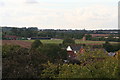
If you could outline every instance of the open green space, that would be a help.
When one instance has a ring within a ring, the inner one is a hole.
[[[106,42],[104,41],[87,41],[75,40],[76,44],[102,44]],[[39,40],[44,44],[61,44],[63,40]],[[24,40],[26,41],[33,42],[35,40]],[[119,43],[117,42],[109,42],[112,43]]]

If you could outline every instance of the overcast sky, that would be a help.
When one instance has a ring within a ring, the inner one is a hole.
[[[118,1],[120,0],[0,0],[0,26],[6,26],[29,27],[37,27],[41,29],[88,29],[92,30],[99,29],[117,29],[118,27]]]

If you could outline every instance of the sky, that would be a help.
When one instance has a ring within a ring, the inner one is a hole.
[[[88,30],[103,29],[118,29],[118,1],[120,0],[0,0],[0,26],[5,27],[3,26],[14,27],[37,27],[40,29],[84,29]]]

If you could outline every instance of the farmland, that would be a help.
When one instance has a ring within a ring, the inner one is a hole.
[[[32,43],[33,42],[29,42],[18,40],[3,40],[2,43],[3,45],[7,44],[8,45],[18,45],[25,48],[30,48]]]
[[[104,41],[85,41],[79,40],[75,40],[75,43],[78,44],[92,44],[90,45],[94,44],[96,45],[100,45],[106,42]],[[62,41],[64,40],[59,40],[61,39],[57,40],[39,40],[44,44],[62,44]],[[25,40],[23,41],[33,42],[35,40]],[[119,43],[117,42],[109,42],[114,44],[115,43]]]
[[[3,40],[2,43],[4,46],[5,44],[12,45],[18,45],[25,48],[30,48],[32,43],[34,40]],[[75,40],[76,44],[80,44],[93,45],[101,45],[106,42],[102,41],[85,41],[79,40]],[[44,44],[62,44],[63,40],[39,40]],[[117,42],[111,42],[109,43],[115,44],[119,43]]]

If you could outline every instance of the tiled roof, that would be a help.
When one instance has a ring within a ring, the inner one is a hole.
[[[79,51],[80,50],[82,46],[80,45],[71,45],[72,50],[75,51]]]

